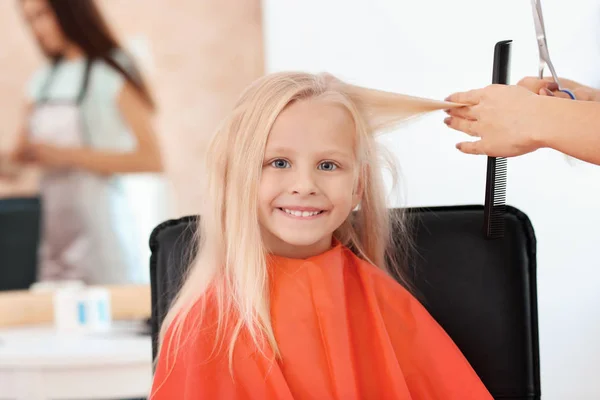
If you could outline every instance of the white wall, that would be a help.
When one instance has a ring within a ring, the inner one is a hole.
[[[429,0],[409,1],[387,0],[303,0],[263,0],[265,22],[267,67],[269,72],[288,69],[331,72],[354,83],[415,95],[442,99],[452,92],[485,86],[490,83],[494,43],[505,39],[513,39],[512,83],[524,76],[537,74],[537,50],[530,2],[525,0]],[[600,168],[580,163],[570,166],[563,156],[551,151],[539,151],[533,154],[509,160],[509,172],[507,202],[529,214],[538,238],[538,273],[543,399],[600,399],[600,380],[595,373],[600,355],[600,262],[597,249],[600,244]],[[387,139],[398,156],[404,178],[404,195],[408,205],[483,204],[486,158],[463,155],[453,145],[466,137],[448,129],[442,122],[445,115],[441,112],[420,120]],[[596,0],[543,0],[543,6],[550,51],[559,75],[600,87],[600,2]]]

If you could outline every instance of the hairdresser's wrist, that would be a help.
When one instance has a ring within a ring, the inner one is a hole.
[[[559,151],[563,151],[565,138],[570,137],[571,132],[584,120],[587,112],[580,106],[588,104],[592,106],[592,103],[581,101],[575,101],[568,99],[557,98],[542,96],[537,96],[538,102],[536,117],[539,122],[539,126],[535,134],[535,140],[539,143],[540,147],[553,149]]]
[[[528,133],[529,137],[530,147],[536,149],[549,147],[554,134],[553,129],[553,115],[551,110],[553,105],[551,100],[558,100],[551,97],[541,96],[530,96],[529,99],[528,115],[530,119]]]

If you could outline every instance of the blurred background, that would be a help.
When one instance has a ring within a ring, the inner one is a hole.
[[[158,104],[153,123],[163,159],[163,173],[129,174],[124,181],[138,239],[135,246],[148,257],[148,236],[155,225],[169,218],[200,213],[203,199],[198,183],[202,181],[201,158],[205,141],[246,85],[264,73],[283,70],[327,71],[353,83],[424,97],[443,99],[451,93],[481,87],[491,83],[494,43],[507,39],[513,39],[511,83],[538,73],[538,56],[530,1],[517,0],[396,1],[392,0],[346,1],[234,0],[96,0],[109,25],[141,71]],[[532,221],[538,241],[538,293],[543,399],[600,399],[600,382],[595,375],[596,362],[600,357],[600,289],[600,263],[597,256],[600,220],[600,168],[580,162],[569,162],[558,153],[544,150],[508,161],[507,203],[524,211]],[[391,147],[397,155],[402,175],[401,193],[392,195],[394,205],[418,206],[484,204],[486,158],[461,155],[453,146],[465,137],[445,127],[442,113],[435,113],[380,139]],[[596,0],[542,1],[550,54],[559,75],[595,87],[600,87],[600,3]],[[18,0],[3,0],[0,5],[0,150],[7,153],[16,142],[25,90],[32,75],[45,61],[20,11]],[[39,189],[35,174],[26,175],[15,181],[0,181],[0,196],[6,199],[35,196]],[[139,264],[140,285],[147,283],[147,262]],[[0,257],[1,269],[11,268],[4,261],[4,253]]]

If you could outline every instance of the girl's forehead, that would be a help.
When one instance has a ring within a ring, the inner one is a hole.
[[[319,143],[324,146],[353,147],[355,134],[355,125],[351,114],[343,105],[318,99],[309,99],[292,103],[279,114],[274,123],[268,138],[267,147],[274,146],[278,147],[284,145],[288,146],[293,143],[310,142]]]

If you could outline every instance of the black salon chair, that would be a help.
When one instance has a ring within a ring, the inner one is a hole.
[[[37,268],[37,250],[40,237],[41,205],[38,197],[29,198],[12,198],[0,199],[0,291],[28,289],[36,280]]]
[[[507,207],[504,238],[487,240],[482,234],[483,206],[454,206],[450,207],[417,208],[408,210],[415,220],[417,255],[414,259],[414,281],[424,305],[449,334],[472,365],[495,399],[528,400],[540,399],[540,381],[536,281],[536,240],[533,228],[527,216],[514,207]],[[151,271],[153,356],[156,357],[156,339],[160,325],[183,274],[192,244],[197,218],[185,217],[180,219],[167,221],[155,228],[150,238],[151,256]]]

